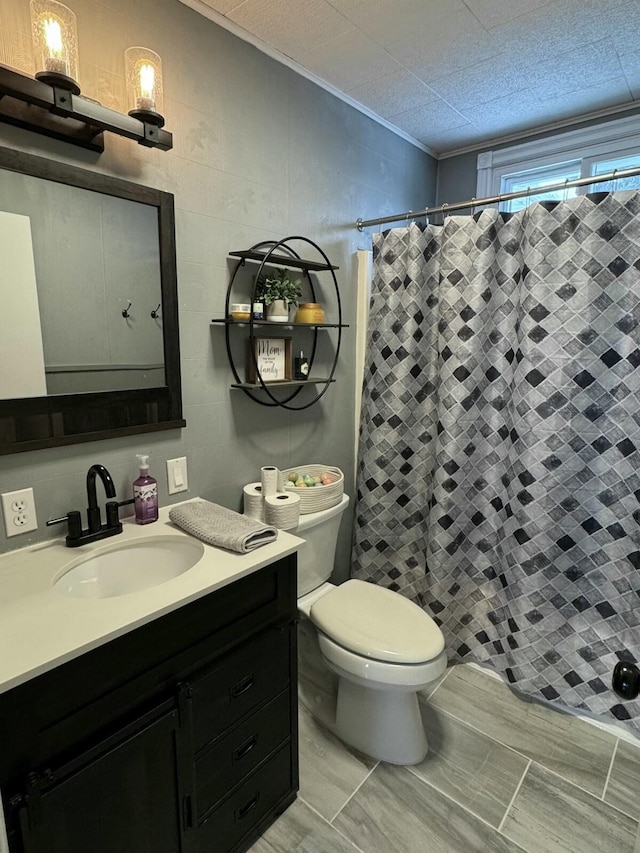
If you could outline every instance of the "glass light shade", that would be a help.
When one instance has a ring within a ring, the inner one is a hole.
[[[129,114],[148,120],[153,120],[154,116],[161,120],[163,109],[163,93],[162,64],[160,56],[155,52],[143,47],[130,47],[125,52],[125,68]]]
[[[31,0],[30,5],[36,77],[52,83],[59,77],[62,81],[65,77],[72,81],[78,80],[78,62],[76,16],[69,8],[55,0]]]

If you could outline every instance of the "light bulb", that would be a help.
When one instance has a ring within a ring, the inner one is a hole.
[[[163,109],[163,96],[162,63],[158,54],[146,48],[140,47],[130,47],[125,52],[125,66],[129,107],[129,114],[144,121],[162,126],[164,120],[161,114]]]
[[[52,85],[65,85],[72,90],[79,89],[75,82],[77,78],[77,45],[76,18],[72,11],[56,0],[31,0],[30,4],[36,72],[36,77]]]
[[[144,62],[139,65],[139,88],[140,94],[137,100],[138,109],[155,109],[155,102],[154,98],[155,88],[155,69],[150,65]]]
[[[53,18],[43,19],[43,26],[45,42],[49,50],[50,56],[61,58],[63,52],[62,31],[59,22]]]

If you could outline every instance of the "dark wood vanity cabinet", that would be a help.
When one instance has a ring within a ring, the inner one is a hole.
[[[122,850],[170,853],[189,848],[183,844],[183,829],[180,825],[180,794],[176,771],[180,764],[177,749],[179,722],[177,711],[169,706],[147,715],[125,727],[112,738],[77,756],[66,765],[30,773],[24,783],[22,794],[15,802],[24,853],[76,853],[84,852],[107,853]]]
[[[0,695],[0,784],[11,853],[234,853],[246,850],[295,798],[298,787],[295,554],[283,559]]]

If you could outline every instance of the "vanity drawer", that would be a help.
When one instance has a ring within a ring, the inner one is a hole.
[[[287,686],[290,678],[290,633],[293,627],[289,624],[279,627],[272,627],[262,632],[230,653],[216,665],[199,678],[191,679],[193,724],[193,742],[196,753],[210,743],[230,726]]]
[[[289,738],[291,734],[291,699],[289,690],[285,690],[212,746],[196,760],[196,783],[198,814],[199,819],[211,809],[220,799]]]
[[[233,851],[247,847],[239,844],[245,836],[250,835],[262,821],[268,822],[268,815],[280,805],[279,811],[295,798],[295,784],[292,771],[291,746],[287,744],[253,774],[233,793],[216,808],[198,827],[198,853],[211,853],[215,851]]]

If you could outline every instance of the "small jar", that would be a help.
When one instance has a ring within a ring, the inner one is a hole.
[[[237,321],[247,321],[250,319],[251,311],[251,305],[243,303],[232,303],[230,309],[231,317]]]
[[[307,380],[309,372],[309,361],[304,355],[303,351],[300,351],[300,356],[294,359],[294,379],[299,381],[302,380]]]
[[[295,322],[300,323],[307,323],[311,324],[324,323],[325,319],[325,311],[319,303],[300,303],[295,316]]]

